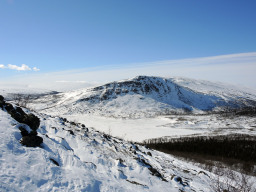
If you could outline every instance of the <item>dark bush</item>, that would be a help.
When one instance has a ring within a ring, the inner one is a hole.
[[[23,108],[17,107],[16,108],[16,112],[23,116],[27,115],[26,114],[22,109]]]
[[[14,106],[13,108],[12,104],[8,103],[6,103],[5,106],[6,111],[9,113],[14,110]]]
[[[0,94],[0,107],[5,109],[12,117],[13,118],[20,123],[22,123],[27,125],[33,130],[29,133],[26,128],[27,127],[22,126],[22,125],[18,127],[21,132],[22,137],[21,141],[20,141],[22,145],[24,145],[28,147],[36,147],[41,145],[42,142],[43,144],[43,140],[41,137],[37,136],[37,130],[40,124],[40,119],[36,116],[33,114],[27,114],[19,107],[14,108],[12,104],[8,103],[5,103],[2,96]]]
[[[40,119],[36,116],[35,115],[30,113],[31,114],[26,115],[23,120],[23,123],[27,124],[32,130],[37,130],[40,124]]]
[[[26,136],[22,137],[21,141],[20,141],[22,145],[24,145],[28,147],[39,147],[43,142],[43,138],[42,138],[38,136],[34,136],[28,135],[30,136]]]
[[[74,135],[74,132],[71,130],[66,130],[72,135]]]
[[[23,126],[19,127],[19,129],[21,132],[22,137],[27,136],[29,135],[28,131],[23,127],[21,127]]]
[[[109,136],[111,135],[103,134],[103,137],[109,141],[110,141],[111,137]]]
[[[29,134],[31,136],[37,136],[37,131],[36,130],[32,130]]]
[[[5,102],[1,100],[0,101],[0,108],[2,108],[2,110],[5,104]]]
[[[20,107],[16,107],[16,109],[12,110],[10,113],[13,118],[17,121],[21,123],[24,123],[23,120],[25,118],[26,114]]]
[[[77,123],[73,122],[70,122],[71,125],[76,126],[77,126]]]
[[[6,111],[13,117],[11,118],[13,118],[20,123],[22,123],[26,124],[33,130],[37,130],[40,124],[40,119],[38,117],[31,113],[30,114],[26,114],[20,107],[16,107],[16,110],[10,103],[6,103],[5,106]]]
[[[1,94],[0,96],[0,108],[4,109],[3,108],[5,104],[4,98]]]
[[[23,111],[23,113],[16,112],[18,111],[14,109],[8,113],[13,117],[11,118],[13,118],[17,121],[21,123],[23,123],[23,119],[24,119],[26,115]]]

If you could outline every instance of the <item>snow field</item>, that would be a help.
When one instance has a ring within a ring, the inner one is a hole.
[[[137,146],[125,141],[105,136],[92,129],[87,130],[77,126],[62,122],[60,118],[55,118],[45,115],[41,115],[41,124],[38,130],[39,134],[44,140],[42,148],[29,148],[22,146],[19,142],[19,130],[15,127],[18,123],[10,117],[7,113],[0,110],[1,145],[0,162],[1,170],[0,174],[1,180],[0,185],[0,189],[4,191],[135,191],[177,191],[179,188],[185,191],[202,190],[207,192],[213,191],[209,185],[212,177],[199,174],[203,170],[184,162],[180,161],[169,155],[155,151],[149,150],[142,146]],[[164,181],[159,177],[152,175],[150,168],[151,167],[158,171],[166,181]],[[180,176],[186,184],[182,184],[174,179]],[[59,166],[55,165],[50,158],[58,162]],[[149,151],[153,156],[145,154]],[[69,130],[73,130],[74,136]]]

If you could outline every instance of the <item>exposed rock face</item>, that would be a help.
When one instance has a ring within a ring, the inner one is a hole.
[[[19,107],[13,107],[13,105],[4,101],[4,97],[2,96],[0,96],[0,105],[2,105],[1,108],[6,110],[11,116],[14,119],[18,122],[21,123],[18,127],[21,132],[22,138],[20,142],[22,144],[28,147],[36,147],[40,146],[43,142],[43,139],[39,136],[37,136],[37,131],[36,131],[39,127],[40,123],[40,119],[38,117],[31,113],[27,114]],[[26,128],[27,125],[29,130],[29,132]]]

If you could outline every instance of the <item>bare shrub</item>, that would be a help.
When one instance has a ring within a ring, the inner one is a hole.
[[[31,101],[32,97],[32,95],[28,94],[21,94],[17,93],[19,94],[13,94],[12,96],[12,100],[16,102],[16,104],[23,107],[27,107],[28,103]]]
[[[236,173],[233,171],[232,170],[219,167],[216,167],[214,171],[214,172],[216,175],[216,176],[213,183],[213,189],[217,192],[253,192],[256,190],[255,189],[251,180],[250,182],[250,177],[247,175],[239,173]]]

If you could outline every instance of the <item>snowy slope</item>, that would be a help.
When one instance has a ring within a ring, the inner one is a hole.
[[[204,80],[200,80],[185,78],[171,78],[173,82],[179,85],[193,90],[197,92],[200,92],[206,94],[211,94],[220,97],[224,98],[222,99],[229,98],[251,100],[256,100],[256,90],[251,89],[246,87],[241,87],[223,83],[216,83]]]
[[[247,92],[237,88],[221,84],[213,83],[205,81],[194,80],[182,78],[167,78],[143,76],[139,76],[132,79],[110,83],[100,86],[88,89],[84,89],[43,97],[33,102],[30,107],[43,112],[61,115],[88,114],[92,114],[111,117],[121,117],[132,118],[149,117],[166,114],[175,113],[183,113],[187,111],[198,113],[202,113],[205,111],[217,111],[224,107],[229,107],[233,108],[256,105],[256,95],[252,92]]]
[[[37,95],[50,93],[52,92],[51,90],[36,88],[32,88],[28,86],[10,85],[4,85],[0,84],[0,94],[5,97],[6,100],[8,97],[12,98],[10,97],[14,94],[30,94],[34,95],[37,94]]]
[[[41,148],[30,148],[23,146],[18,141],[22,138],[18,128],[19,123],[12,119],[10,115],[0,109],[0,165],[1,169],[0,174],[0,191],[91,191],[95,192],[118,191],[156,191],[160,192],[169,191],[202,191],[207,192],[213,191],[212,186],[214,182],[215,175],[184,162],[178,160],[172,156],[145,148],[144,146],[137,145],[115,138],[110,137],[100,133],[92,129],[88,129],[80,124],[75,125],[71,122],[67,122],[60,118],[41,114],[35,114],[40,117],[41,123],[38,132],[44,141]],[[59,165],[53,164],[54,159]]]

